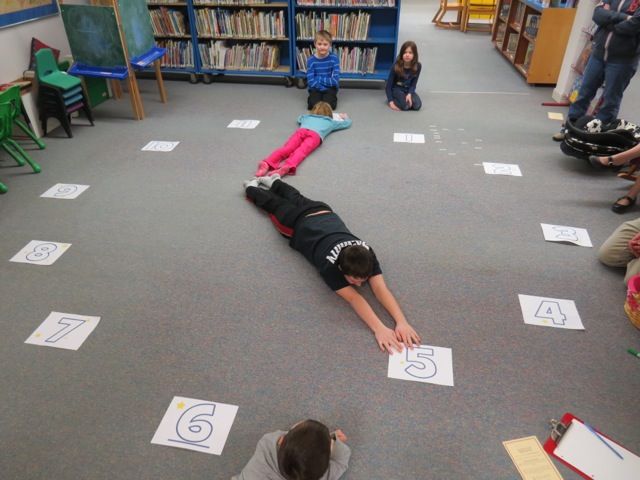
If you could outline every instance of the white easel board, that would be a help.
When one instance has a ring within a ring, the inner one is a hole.
[[[574,418],[558,444],[557,448],[553,451],[553,455],[562,460],[585,478],[596,480],[637,480],[640,476],[640,457],[608,438],[600,435],[600,438],[593,433],[580,421]],[[603,443],[606,442],[622,456],[622,460]]]

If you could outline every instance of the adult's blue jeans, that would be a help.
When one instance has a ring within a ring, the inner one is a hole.
[[[570,107],[568,113],[568,117],[572,122],[585,115],[599,87],[604,86],[603,102],[596,116],[604,125],[616,120],[621,104],[624,91],[629,84],[636,71],[637,66],[633,64],[617,64],[604,61],[591,56],[588,61],[583,74],[582,84],[579,90],[578,97]]]

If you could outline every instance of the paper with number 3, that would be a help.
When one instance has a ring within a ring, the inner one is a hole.
[[[238,410],[238,406],[208,401],[176,396],[171,402],[153,438],[151,443],[196,451],[209,454],[220,455],[223,449]]]
[[[450,386],[454,386],[452,358],[452,350],[449,348],[423,345],[409,349],[405,348],[401,353],[395,352],[389,356],[388,373],[388,377],[404,380]]]
[[[574,301],[572,300],[541,297],[519,294],[518,296],[525,324],[566,329],[585,330]]]

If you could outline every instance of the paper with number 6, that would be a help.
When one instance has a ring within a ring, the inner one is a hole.
[[[581,330],[585,330],[575,304],[573,300],[539,297],[520,294],[518,296],[525,324],[567,329]]]
[[[452,350],[449,348],[423,345],[409,349],[405,348],[401,353],[395,352],[389,356],[388,371],[388,377],[404,380],[450,386],[454,386],[452,358]]]
[[[176,396],[171,402],[153,438],[151,443],[196,451],[219,456],[222,452],[237,412],[238,406],[208,401]]]

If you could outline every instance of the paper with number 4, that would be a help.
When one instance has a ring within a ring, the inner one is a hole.
[[[226,127],[229,128],[251,129],[255,129],[260,122],[260,120],[234,120]]]
[[[525,324],[558,328],[580,330],[585,330],[575,304],[573,300],[539,297],[520,294],[518,296]]]
[[[573,227],[540,223],[542,228],[545,240],[555,242],[572,243],[579,246],[588,247],[593,247],[588,233],[586,229]]]
[[[397,143],[425,143],[425,138],[424,134],[400,133],[394,133],[394,137],[393,141]]]
[[[239,406],[175,396],[171,402],[153,438],[151,443],[196,451],[209,454],[221,455]]]
[[[450,348],[422,345],[411,349],[405,348],[401,353],[395,352],[389,356],[388,371],[388,377],[397,379],[442,385],[454,386],[452,358],[452,351]]]
[[[96,327],[100,321],[100,317],[72,314],[57,312],[52,312],[24,343],[73,350],[77,350],[83,343]]]

